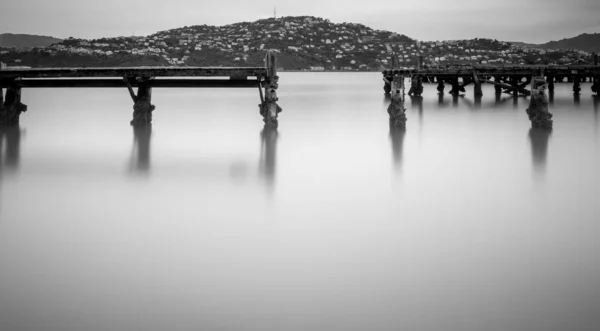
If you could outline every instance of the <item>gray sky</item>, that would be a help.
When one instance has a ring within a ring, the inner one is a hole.
[[[233,0],[169,0],[165,1],[139,0],[20,0],[16,1],[0,0],[0,32],[40,34],[64,38],[71,36],[85,38],[111,37],[129,35],[147,35],[158,31],[190,25],[222,25],[271,17],[275,5],[279,16],[294,16],[307,15],[323,17],[337,23],[346,22],[362,23],[375,29],[388,30],[421,40],[438,40],[482,37],[510,41],[520,41],[538,43],[572,37],[585,32],[591,33],[600,32],[600,0],[441,0],[339,0],[335,1],[317,0],[281,0],[277,1]]]

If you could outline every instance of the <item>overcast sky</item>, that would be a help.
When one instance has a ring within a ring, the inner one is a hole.
[[[0,0],[0,32],[38,34],[64,38],[71,36],[79,38],[93,38],[138,35],[147,35],[158,31],[190,25],[222,25],[244,21],[252,21],[273,16],[273,6],[277,7],[277,16],[295,16],[308,15],[326,18],[336,23],[346,22],[361,23],[376,29],[393,31],[421,40],[441,40],[475,38],[493,38],[506,41],[520,41],[538,43],[572,37],[585,32],[589,33],[600,32],[600,0],[369,0],[338,0],[334,1],[320,0],[169,0],[163,1],[141,0]]]

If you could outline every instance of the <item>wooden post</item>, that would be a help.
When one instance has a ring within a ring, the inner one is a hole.
[[[135,94],[131,84],[130,85],[129,78],[125,76],[124,75],[123,80],[127,87],[131,98],[134,103],[137,102],[137,98]]]
[[[278,114],[283,110],[277,103],[278,99],[277,94],[279,76],[277,76],[277,60],[274,52],[268,51],[266,55],[267,76],[264,84],[265,92],[265,101],[259,106],[260,112],[266,125],[277,127],[278,123]]]
[[[581,90],[580,83],[580,79],[579,75],[574,75],[573,78],[573,92],[575,95],[579,95]]]
[[[0,124],[8,124],[10,125],[19,123],[20,114],[27,111],[27,106],[21,103],[21,87],[18,80],[15,80],[7,89],[4,103],[4,107],[0,107]]]
[[[518,79],[514,76],[510,78],[511,85],[514,89],[512,91],[513,97],[517,97],[518,95]]]
[[[458,95],[459,93],[459,86],[458,77],[452,77],[451,79],[451,83],[452,87],[449,93],[454,95]]]
[[[391,85],[392,89],[392,93],[391,102],[387,109],[389,116],[391,125],[404,126],[406,122],[406,118],[404,104],[404,79],[403,75],[395,74]]]
[[[438,76],[436,80],[437,80],[438,84],[437,89],[440,94],[443,94],[444,92],[444,88],[445,88],[444,84],[444,80],[440,77]]]
[[[393,77],[384,76],[383,78],[384,84],[384,93],[386,96],[390,94],[391,90],[391,82],[393,79]]]
[[[138,91],[133,108],[134,110],[131,125],[146,125],[152,123],[152,112],[155,108],[155,106],[151,104],[152,87],[151,84],[152,79],[148,77],[137,78],[138,84]]]
[[[419,96],[422,94],[423,90],[422,80],[420,75],[418,74],[417,74],[412,76],[411,81],[411,86],[409,90],[408,95],[412,95]]]
[[[552,118],[553,115],[548,111],[548,100],[545,93],[545,89],[547,84],[544,78],[540,76],[532,78],[532,89],[531,93],[530,104],[526,111],[533,127],[551,128],[553,123]]]
[[[495,85],[495,93],[497,96],[501,94],[502,92],[501,86],[497,84],[493,84]],[[500,76],[494,76],[494,82],[497,83],[501,83],[502,81],[502,77]]]
[[[596,94],[600,94],[600,76],[593,76],[593,83],[591,87],[593,93],[594,91]]]
[[[481,83],[477,74],[476,71],[473,71],[474,92],[474,95],[477,96],[481,96],[483,95],[481,85]]]
[[[554,91],[554,83],[555,77],[552,75],[548,75],[546,80],[548,85],[548,90],[551,95]]]

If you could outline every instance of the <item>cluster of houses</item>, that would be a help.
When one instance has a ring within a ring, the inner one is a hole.
[[[253,65],[261,63],[265,50],[277,51],[284,60],[280,61],[282,69],[309,70],[317,71],[328,70],[378,70],[389,67],[393,62],[400,66],[414,66],[419,58],[426,64],[438,65],[467,63],[494,64],[517,64],[532,61],[551,63],[573,63],[590,56],[584,52],[561,49],[559,58],[553,57],[549,62],[546,50],[523,47],[488,39],[419,42],[397,33],[372,29],[360,24],[348,23],[335,24],[325,19],[307,16],[297,17],[272,18],[217,27],[208,25],[186,27],[160,32],[144,37],[137,36],[86,40],[70,38],[41,50],[52,55],[67,53],[97,57],[124,56],[137,56],[158,57],[161,64],[174,66],[197,65]]]

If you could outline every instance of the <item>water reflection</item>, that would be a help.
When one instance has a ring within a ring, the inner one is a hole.
[[[18,125],[0,125],[0,171],[2,174],[6,170],[15,170],[19,167],[20,154],[21,132],[20,126]]]
[[[150,169],[150,149],[152,126],[150,123],[145,125],[133,125],[134,140],[129,168],[131,172],[138,174],[148,174]]]
[[[403,143],[406,132],[406,128],[404,127],[393,125],[391,122],[389,126],[390,128],[390,132],[389,134],[391,143],[394,166],[396,172],[400,170],[402,165]]]
[[[277,147],[278,133],[277,128],[265,125],[260,135],[261,137],[261,147],[259,165],[259,176],[263,179],[267,186],[272,189],[275,184],[276,168],[277,154],[276,156]]]
[[[413,95],[410,96],[411,100],[411,104],[413,109],[416,108],[418,109],[419,119],[419,123],[422,124],[423,110],[423,97],[421,96],[411,96]]]
[[[552,105],[554,104],[554,91],[550,90],[548,96],[549,94],[549,104]]]
[[[532,162],[535,173],[541,174],[545,173],[547,158],[547,154],[549,139],[552,133],[552,129],[540,128],[531,128],[529,131],[529,138],[532,148]]]
[[[458,107],[458,101],[459,95],[457,94],[452,94],[452,105],[454,108]]]
[[[482,95],[475,95],[474,108],[477,109],[481,109],[482,105]]]
[[[578,94],[574,94],[574,103],[578,108],[580,105],[580,95]]]

